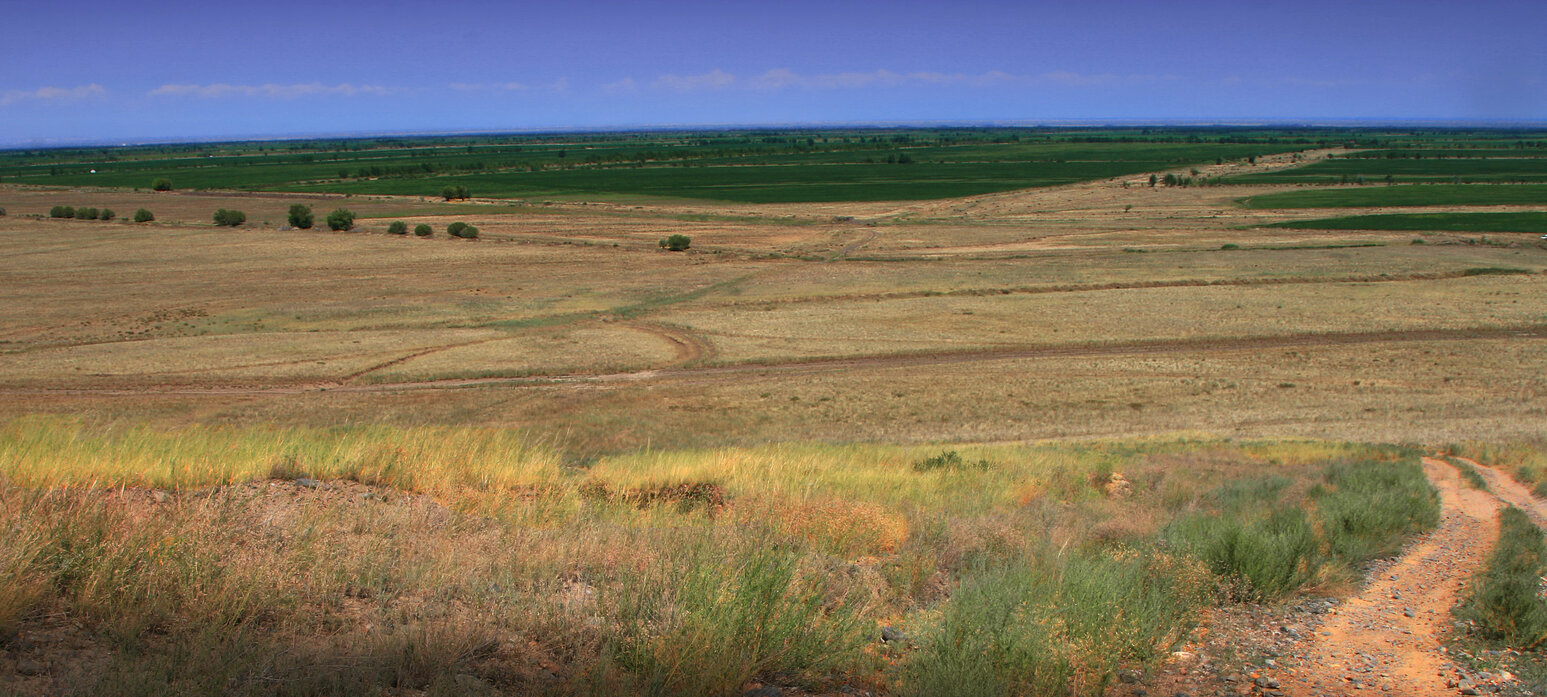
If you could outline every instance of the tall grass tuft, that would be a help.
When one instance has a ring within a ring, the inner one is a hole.
[[[1281,508],[1264,515],[1197,514],[1177,519],[1167,531],[1167,540],[1176,547],[1185,550],[1203,560],[1214,573],[1228,582],[1227,587],[1231,595],[1241,600],[1261,600],[1278,598],[1295,591],[1315,579],[1324,560],[1318,540],[1308,514],[1301,508]]]
[[[980,567],[968,574],[932,626],[921,637],[919,650],[907,663],[900,693],[908,695],[960,695],[966,697],[1041,694],[1098,695],[1105,690],[1123,661],[1150,661],[1180,639],[1211,596],[1206,570],[1179,558],[1135,554],[1117,558],[1078,556],[1004,562]]]
[[[649,695],[730,694],[755,677],[776,675],[812,680],[822,671],[857,662],[860,648],[868,638],[860,601],[843,597],[830,603],[826,578],[802,571],[800,549],[778,544],[751,544],[731,551],[705,540],[686,551],[660,575],[634,578],[617,606],[619,628],[605,649],[609,659],[601,665],[622,667],[627,673],[602,677],[607,689]]]
[[[1336,462],[1326,467],[1324,475],[1325,484],[1311,493],[1331,554],[1354,568],[1371,559],[1396,553],[1409,536],[1434,528],[1439,522],[1439,498],[1414,457],[1397,460],[1369,460]]]
[[[1536,527],[1525,513],[1514,507],[1501,510],[1499,539],[1486,567],[1475,574],[1467,599],[1457,613],[1462,618],[1472,621],[1475,632],[1490,640],[1496,640],[1513,647],[1536,649],[1547,640],[1547,600],[1542,597],[1542,578],[1547,575],[1547,547],[1541,530]]]

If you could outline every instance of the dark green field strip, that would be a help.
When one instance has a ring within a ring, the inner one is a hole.
[[[1396,231],[1467,232],[1509,232],[1547,234],[1547,212],[1481,212],[1473,213],[1388,214],[1349,216],[1275,223],[1264,227],[1306,229]]]
[[[1346,154],[1339,157],[1351,159],[1437,159],[1460,158],[1547,158],[1547,147],[1515,147],[1501,146],[1499,147],[1388,149],[1370,150]]]
[[[1469,232],[1513,232],[1547,234],[1547,212],[1391,214],[1350,216],[1276,223],[1265,227],[1303,229]]]
[[[1473,182],[1547,181],[1547,157],[1494,157],[1490,158],[1410,159],[1391,159],[1341,158],[1318,161],[1306,166],[1265,173],[1241,175],[1229,178],[1227,182],[1242,184],[1265,183],[1349,183],[1361,179],[1369,183],[1391,180],[1401,182],[1452,182],[1458,178],[1464,183]]]
[[[916,200],[962,196],[1071,183],[1148,171],[1158,163],[1146,161],[1116,162],[881,164],[818,164],[799,166],[744,166],[605,168],[459,175],[424,179],[390,179],[288,187],[293,190],[376,194],[427,195],[451,184],[463,185],[480,197],[508,198],[601,194],[718,200],[754,203],[889,200]]]
[[[1445,185],[1429,185],[1368,186],[1326,189],[1307,189],[1254,196],[1240,201],[1245,207],[1257,209],[1301,208],[1453,206],[1481,205],[1547,205],[1547,184],[1495,185],[1479,184]]]

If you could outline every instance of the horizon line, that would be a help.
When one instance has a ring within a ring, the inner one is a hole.
[[[1327,118],[1099,118],[946,120],[882,120],[629,124],[602,126],[558,126],[507,128],[335,131],[229,134],[194,137],[143,136],[128,138],[43,138],[0,140],[0,150],[69,148],[74,147],[132,147],[154,145],[207,144],[243,142],[271,142],[408,137],[435,137],[642,132],[656,132],[805,129],[818,130],[842,129],[971,128],[1019,128],[1023,129],[1152,127],[1329,128],[1429,127],[1498,129],[1547,128],[1547,120],[1536,118],[1520,119],[1365,117]]]

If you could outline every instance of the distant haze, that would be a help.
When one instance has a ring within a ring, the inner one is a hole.
[[[1533,2],[1037,2],[568,2],[564,3],[420,2],[111,3],[68,1],[8,4],[0,54],[0,143],[97,142],[343,133],[481,131],[721,124],[1100,121],[1547,121],[1547,3]]]

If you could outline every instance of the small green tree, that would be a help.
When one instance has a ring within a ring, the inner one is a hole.
[[[214,214],[213,218],[215,225],[235,227],[243,224],[246,220],[245,213],[237,210],[219,209]]]
[[[91,207],[83,207],[75,209],[75,216],[77,219],[90,220],[96,220],[98,213],[98,209]]]
[[[73,218],[75,215],[75,210],[72,206],[57,205],[50,208],[50,218]]]
[[[472,226],[462,221],[457,221],[448,225],[447,232],[450,236],[457,237],[463,237],[466,230]]]
[[[158,178],[153,181],[152,185],[153,191],[170,191],[173,187],[171,180],[167,178]]]
[[[680,233],[678,234],[673,234],[659,241],[659,246],[669,251],[684,251],[689,248],[691,241],[689,237]]]
[[[401,221],[395,221],[388,225],[387,232],[390,234],[402,235],[407,234],[408,230],[406,222]]]
[[[6,215],[6,210],[2,207],[0,207],[0,217],[2,217]]]
[[[328,214],[326,221],[330,229],[334,231],[347,231],[354,228],[355,213],[346,209],[337,209]]]
[[[442,191],[442,196],[446,201],[457,200],[464,200],[470,198],[468,190],[465,186],[458,185],[444,187]]]
[[[433,229],[429,224],[421,223],[414,226],[414,235],[422,237],[430,237],[433,233]]]
[[[1148,179],[1148,185],[1152,188],[1156,186],[1158,179],[1155,174],[1151,174]]]
[[[303,204],[294,204],[290,206],[287,219],[290,226],[299,229],[310,229],[314,223],[314,217],[311,207]]]
[[[461,230],[458,236],[464,239],[477,239],[479,235],[479,229],[469,224],[464,226]]]
[[[154,220],[153,214],[147,209],[143,208],[138,208],[133,215],[133,222],[140,223],[150,222]]]
[[[104,208],[99,211],[98,216],[98,220],[109,221],[116,218],[116,213],[110,209]],[[4,211],[0,211],[1,215]]]

